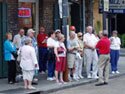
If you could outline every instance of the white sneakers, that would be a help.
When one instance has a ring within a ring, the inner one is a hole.
[[[92,79],[97,79],[100,78],[96,75],[92,75],[91,77],[90,73],[87,77],[89,79],[94,78]]]
[[[116,74],[114,73],[118,74],[121,72],[118,71],[112,71],[112,74]]]
[[[56,80],[52,77],[48,77],[47,80],[49,81],[51,81]]]
[[[115,74],[115,71],[112,71],[112,74]]]

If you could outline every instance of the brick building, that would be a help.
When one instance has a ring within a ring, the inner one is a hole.
[[[3,55],[0,55],[0,77],[5,77],[7,74],[7,67],[5,62],[4,64],[3,53],[3,43],[5,39],[5,33],[8,31],[14,32],[12,33],[15,34],[18,32],[19,28],[23,28],[27,29],[28,28],[33,28],[38,34],[39,26],[43,25],[44,27],[45,25],[46,31],[47,32],[51,30],[54,30],[58,28],[62,29],[62,21],[59,16],[59,11],[58,0],[0,0],[0,53]],[[69,25],[75,25],[77,29],[77,31],[83,31],[82,27],[83,15],[82,11],[83,5],[82,0],[69,0],[69,4],[68,2],[69,8],[69,14],[68,21]]]

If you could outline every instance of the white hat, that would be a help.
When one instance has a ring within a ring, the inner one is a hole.
[[[30,34],[28,33],[33,33],[36,32],[32,29],[28,29],[27,33]]]
[[[60,32],[62,31],[60,29],[56,29],[55,32],[55,33]]]

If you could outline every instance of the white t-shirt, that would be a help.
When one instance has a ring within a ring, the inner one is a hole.
[[[57,41],[57,46],[59,47],[63,47],[65,50],[65,46],[64,43]],[[66,57],[66,51],[65,51],[62,53],[58,54],[59,57]]]
[[[95,47],[98,41],[98,40],[94,34],[87,33],[85,34],[84,35],[83,40],[86,44],[90,46]]]
[[[58,47],[57,42],[57,41],[50,37],[50,38],[47,39],[47,46],[51,46]]]
[[[110,40],[111,40],[111,44],[110,48],[114,50],[120,50],[120,47],[121,43],[120,38],[116,37],[111,37]]]

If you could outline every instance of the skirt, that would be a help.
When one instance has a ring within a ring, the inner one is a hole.
[[[55,70],[60,72],[64,72],[66,67],[66,57],[59,57],[60,61],[61,62],[57,62],[56,60],[56,66]]]
[[[23,76],[23,80],[27,80],[32,81],[34,76],[34,70],[22,70]]]

